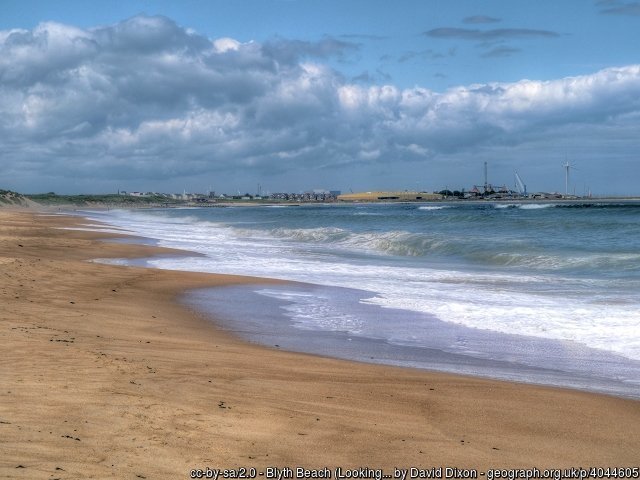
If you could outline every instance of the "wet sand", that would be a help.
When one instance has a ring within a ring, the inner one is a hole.
[[[104,233],[54,229],[79,223],[77,218],[0,210],[0,478],[188,478],[191,468],[275,467],[381,467],[386,469],[436,466],[483,469],[497,467],[637,466],[640,447],[640,401],[574,391],[337,360],[257,346],[238,340],[175,300],[186,289],[266,280],[243,277],[167,271],[90,263],[91,258],[137,257],[172,252],[156,247],[126,243],[103,243]]]

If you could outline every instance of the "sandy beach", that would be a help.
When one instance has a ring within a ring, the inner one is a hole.
[[[381,468],[391,475],[394,468],[448,467],[486,469],[492,468],[637,467],[640,459],[640,405],[638,401],[589,393],[329,359],[248,344],[217,328],[210,320],[178,303],[176,297],[190,288],[269,280],[244,277],[167,271],[90,263],[89,258],[130,258],[171,252],[165,249],[134,244],[103,242],[108,234],[55,228],[78,224],[78,218],[0,209],[0,346],[0,478],[188,478],[191,468],[227,469],[240,467]]]

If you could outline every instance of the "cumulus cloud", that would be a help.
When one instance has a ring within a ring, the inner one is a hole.
[[[154,180],[199,176],[250,169],[263,175],[285,172],[340,169],[346,165],[366,165],[431,159],[454,152],[471,152],[482,146],[525,142],[551,131],[582,125],[592,129],[621,122],[637,122],[640,117],[640,65],[601,70],[592,74],[549,81],[523,80],[519,82],[461,86],[439,93],[424,87],[402,89],[392,85],[364,85],[347,79],[321,61],[355,47],[351,43],[326,38],[314,43],[278,39],[262,44],[226,38],[210,39],[177,25],[170,18],[138,16],[115,25],[85,30],[54,23],[44,23],[31,30],[0,31],[0,172],[5,176],[120,179],[132,178]]]
[[[508,28],[484,30],[465,28],[444,27],[437,28],[424,32],[426,36],[434,38],[450,38],[477,41],[486,41],[502,39],[536,37],[559,37],[558,33],[546,30],[518,28]]]
[[[305,57],[312,57],[325,59],[331,57],[343,58],[346,53],[356,51],[359,45],[348,41],[340,40],[330,37],[325,37],[320,41],[314,42],[295,40],[291,40],[280,38],[266,42],[262,47],[267,56],[274,57],[281,61],[291,62],[295,62]]]
[[[506,45],[504,44],[508,41],[529,38],[549,39],[559,37],[558,33],[553,31],[537,29],[518,28],[481,29],[473,28],[443,27],[433,29],[423,32],[425,36],[437,39],[464,40],[463,41],[475,42],[477,47],[484,51],[480,55],[481,58],[498,58],[511,56],[522,51],[518,48]],[[502,20],[496,18],[479,15],[463,19],[463,23],[472,24],[484,24],[498,22]]]

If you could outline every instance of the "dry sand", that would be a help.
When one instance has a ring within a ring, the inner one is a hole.
[[[260,280],[242,277],[164,271],[89,263],[88,258],[144,256],[164,250],[140,245],[100,242],[106,234],[54,229],[79,222],[75,218],[0,210],[0,478],[188,478],[190,468],[277,467],[414,467],[451,466],[471,468],[510,467],[637,466],[640,461],[640,402],[588,393],[328,359],[251,345],[236,339],[174,300],[186,288]]]

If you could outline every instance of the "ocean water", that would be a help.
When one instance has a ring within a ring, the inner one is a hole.
[[[137,211],[84,212],[89,218],[152,240],[159,245],[195,251],[200,256],[145,259],[145,265],[161,268],[250,275],[298,281],[304,285],[256,286],[193,293],[188,300],[224,318],[230,327],[254,340],[294,349],[372,361],[592,389],[640,397],[640,203],[595,203],[510,203],[306,205],[302,206],[162,209]]]

